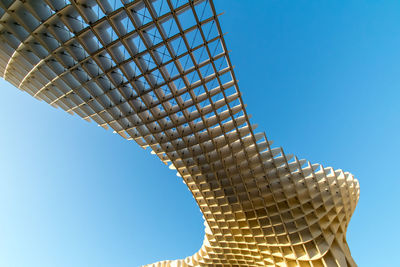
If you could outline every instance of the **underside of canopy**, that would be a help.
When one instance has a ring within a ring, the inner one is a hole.
[[[182,260],[158,262],[150,266],[355,266],[346,241],[346,230],[359,198],[359,183],[350,173],[309,162],[287,154],[279,147],[272,148],[264,133],[255,133],[256,125],[251,125],[243,103],[215,8],[211,0],[154,0],[130,1],[108,0],[56,0],[18,1],[0,0],[0,75],[18,88],[39,99],[107,129],[111,128],[125,139],[133,140],[145,149],[149,149],[182,178],[195,198],[205,219],[206,233],[203,245],[197,253]]]

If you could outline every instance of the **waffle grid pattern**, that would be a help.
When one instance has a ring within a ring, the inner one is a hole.
[[[111,128],[124,138],[134,141],[157,156],[183,179],[197,202],[205,218],[206,233],[203,245],[196,254],[185,259],[155,263],[150,266],[355,266],[346,241],[346,230],[359,198],[359,183],[350,173],[315,164],[284,153],[281,147],[272,148],[264,133],[254,133],[256,125],[251,125],[242,100],[214,5],[210,0],[152,0],[130,1],[108,0],[49,0],[21,1],[0,0],[0,75],[17,87],[38,99],[95,123],[106,129]]]

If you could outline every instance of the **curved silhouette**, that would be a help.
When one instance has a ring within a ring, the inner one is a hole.
[[[243,103],[215,9],[211,0],[182,1],[161,0],[126,1],[112,0],[56,0],[18,1],[2,0],[0,4],[0,75],[17,87],[38,99],[106,128],[110,127],[123,138],[136,141],[142,148],[148,148],[181,176],[196,200],[205,218],[206,233],[203,245],[196,254],[185,259],[155,263],[151,266],[355,266],[346,241],[346,230],[359,198],[359,183],[351,174],[285,154],[281,148],[272,148],[264,133],[254,133],[256,125],[251,125]]]

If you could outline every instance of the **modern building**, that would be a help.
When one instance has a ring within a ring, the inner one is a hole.
[[[243,103],[215,8],[211,0],[142,0],[138,1],[108,0],[46,0],[24,1],[0,0],[0,75],[18,88],[40,100],[106,128],[111,128],[123,138],[137,142],[141,147],[149,149],[180,176],[191,191],[205,218],[206,233],[203,245],[197,253],[182,260],[165,261],[148,266],[355,266],[346,241],[346,230],[359,198],[359,183],[350,173],[313,163],[285,154],[281,147],[272,147],[263,132],[255,132],[256,125],[251,125]]]

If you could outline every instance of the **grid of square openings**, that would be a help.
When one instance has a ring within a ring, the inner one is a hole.
[[[6,23],[7,32],[3,36],[4,41],[16,51],[7,60],[6,68],[2,70],[4,77],[32,95],[53,105],[58,106],[71,113],[76,113],[87,120],[92,119],[105,128],[109,125],[123,137],[135,139],[142,147],[157,141],[145,137],[152,133],[158,133],[161,138],[165,131],[172,136],[178,136],[205,130],[208,118],[228,110],[225,120],[243,115],[242,106],[220,29],[216,22],[216,15],[208,0],[200,1],[167,0],[147,1],[119,1],[115,0],[79,1],[72,3],[62,0],[45,0],[41,1],[29,1],[16,9],[25,19],[7,18]],[[7,15],[4,10],[11,7],[3,4],[2,14]]]
[[[181,159],[171,158],[196,197],[215,236],[215,261],[222,263],[220,252],[225,252],[237,263],[245,263],[259,257],[256,250],[270,251],[273,257],[267,261],[287,263],[284,258],[312,258],[328,248],[322,241],[315,243],[308,232],[305,214],[310,218],[309,228],[318,221],[314,218],[328,214],[335,226],[343,223],[346,227],[351,212],[341,213],[339,224],[334,216],[335,210],[333,190],[318,187],[308,188],[307,178],[318,174],[313,166],[303,167],[298,161],[290,162],[280,149],[271,150],[266,141],[257,143],[257,135],[242,136],[251,133],[240,97],[214,10],[208,1],[176,1],[170,0],[125,2],[100,0],[66,2],[62,0],[37,1],[0,1],[1,35],[0,74],[14,84],[38,98],[104,126],[109,125],[122,136],[134,139],[143,146],[149,146],[164,159],[162,152],[168,153],[172,156],[180,153]],[[284,232],[285,228],[280,221],[292,221],[291,214],[301,223],[302,233]],[[204,152],[208,163],[201,165],[203,175],[191,177],[194,172],[200,173],[199,162],[188,158],[196,156]],[[200,151],[201,133],[214,127],[208,145],[203,144],[204,151]],[[309,202],[318,198],[326,196],[328,201],[317,201],[316,216]],[[301,238],[308,241],[307,247],[287,245],[297,243]],[[237,223],[232,214],[243,211],[245,215]],[[300,173],[291,180],[292,167],[301,170],[305,179]],[[358,198],[358,193],[344,195],[346,200]],[[235,176],[226,174],[231,167]],[[330,206],[329,215],[322,207]],[[288,244],[287,234],[294,239]],[[184,173],[191,164],[191,173]],[[348,210],[356,206],[349,202]],[[227,195],[227,201],[219,196]],[[226,234],[231,230],[234,236]],[[189,140],[190,135],[197,135]],[[268,179],[264,176],[267,170]],[[263,159],[262,165],[258,158]]]

